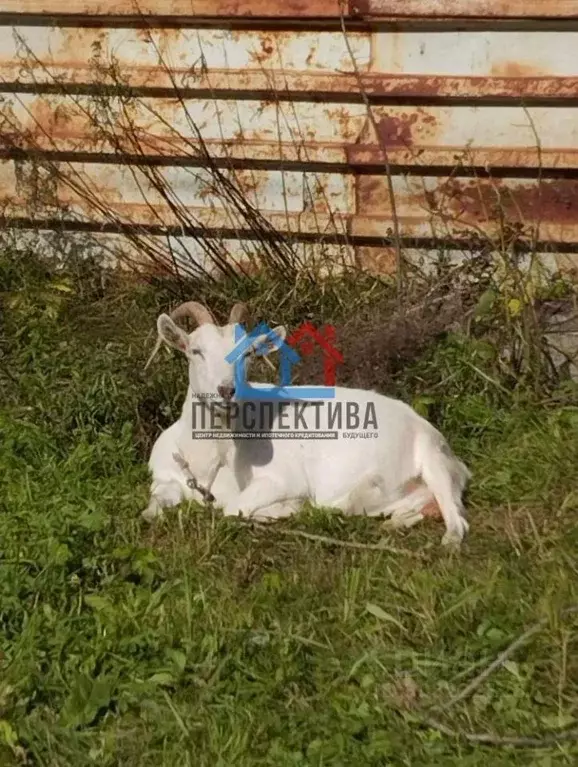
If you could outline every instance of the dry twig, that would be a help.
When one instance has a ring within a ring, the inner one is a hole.
[[[544,618],[531,626],[519,636],[504,650],[500,653],[494,661],[490,664],[457,694],[446,703],[438,707],[438,710],[445,711],[471,696],[476,689],[495,671],[503,665],[519,647],[520,647],[530,638],[541,631],[548,623],[548,618]],[[578,605],[563,609],[558,616],[563,617],[578,612]]]
[[[392,220],[396,258],[396,275],[398,292],[400,296],[403,280],[403,266],[401,246],[401,239],[397,207],[388,150],[381,134],[360,74],[356,59],[349,40],[345,23],[345,7],[344,0],[340,0],[340,22],[344,40],[361,96],[365,106],[367,115],[382,153],[384,168],[386,173],[388,192],[392,215]]]
[[[366,543],[355,541],[350,541],[294,529],[280,528],[272,528],[270,524],[264,523],[253,522],[253,524],[269,529],[273,529],[278,534],[288,537],[300,538],[321,543],[325,545],[360,550],[377,551],[389,553],[402,556],[418,556],[415,552],[397,549],[386,544],[378,543]]]
[[[524,748],[543,748],[563,742],[578,741],[578,728],[559,733],[549,733],[542,736],[499,736],[488,733],[471,733],[453,729],[434,719],[424,718],[419,721],[424,726],[436,730],[449,737],[465,740],[471,743],[490,746]]]
[[[420,725],[437,730],[446,736],[464,740],[468,742],[483,745],[502,747],[529,748],[543,748],[563,742],[578,741],[578,728],[573,729],[558,733],[548,733],[542,736],[500,736],[489,733],[471,733],[452,728],[434,718],[430,717],[426,712],[423,716],[418,713],[416,717]],[[508,658],[531,637],[538,633],[548,625],[549,619],[545,617],[531,626],[518,637],[460,692],[443,705],[438,705],[437,710],[441,712],[445,711],[468,698],[494,671],[501,667]],[[574,605],[560,611],[557,617],[564,617],[578,612],[578,605]]]

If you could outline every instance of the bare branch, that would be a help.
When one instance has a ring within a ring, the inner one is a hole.
[[[368,118],[375,134],[376,139],[382,152],[387,181],[392,217],[395,250],[396,254],[396,276],[398,291],[400,298],[403,282],[403,258],[401,246],[401,237],[397,207],[388,150],[382,136],[362,81],[357,62],[348,37],[345,22],[346,10],[344,0],[340,0],[340,22],[344,39],[358,85],[359,91],[365,105]]]

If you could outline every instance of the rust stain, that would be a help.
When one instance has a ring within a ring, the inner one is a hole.
[[[484,96],[495,96],[506,97],[531,96],[574,97],[578,89],[578,78],[543,75],[529,69],[515,74],[513,69],[508,72],[492,73],[492,76],[476,76],[406,75],[390,75],[379,73],[362,73],[361,78],[364,89],[371,95],[439,96],[467,97]]]
[[[186,17],[207,16],[220,18],[227,17],[247,17],[256,16],[274,18],[309,17],[340,18],[340,0],[283,0],[283,2],[273,2],[269,0],[197,0],[191,5],[190,0],[142,0],[137,4],[132,0],[105,0],[96,6],[89,0],[52,0],[49,10],[50,14],[134,15],[138,13],[143,15],[182,16]],[[45,0],[3,0],[2,11],[9,13],[26,13],[47,14],[47,9]]]
[[[479,167],[491,169],[492,167],[525,168],[536,168],[538,162],[537,153],[534,148],[516,148],[486,147],[466,149],[462,146],[449,147],[437,146],[429,144],[420,146],[415,143],[413,147],[395,146],[391,148],[389,159],[392,164],[428,166],[428,165],[443,166],[449,169],[464,167]],[[383,150],[373,139],[371,142],[346,145],[343,147],[346,160],[352,167],[362,167],[368,165],[383,166]],[[561,148],[559,149],[542,149],[542,168],[578,168],[578,149]]]
[[[347,107],[338,105],[334,107],[326,109],[326,115],[328,120],[338,123],[343,129],[350,123],[352,118],[349,110]]]
[[[370,11],[370,0],[349,0],[347,5],[349,13],[353,17],[369,15]]]
[[[138,28],[134,30],[135,34],[138,38],[144,42],[149,43],[151,40],[151,30],[149,26],[142,28]],[[168,33],[177,38],[180,31],[171,29],[164,29],[163,32],[163,36]]]
[[[52,138],[74,135],[74,125],[75,111],[70,104],[60,103],[56,108],[50,101],[43,99],[37,99],[33,104],[30,110],[31,124],[38,127],[43,133]],[[86,121],[84,121],[84,128],[86,129]]]
[[[252,258],[238,258],[233,261],[233,265],[237,268],[239,272],[251,277],[256,277],[262,272],[262,264],[254,257]]]
[[[556,257],[556,261],[557,267],[561,273],[578,281],[578,255],[574,254],[558,254]]]
[[[366,166],[383,167],[383,151],[373,136],[366,136],[364,142],[354,142],[355,136],[346,136],[344,141],[318,141],[314,135],[298,143],[265,138],[246,140],[241,136],[234,140],[206,139],[205,144],[214,157],[230,157],[242,160],[271,160],[279,163],[279,170],[287,169],[286,162],[312,163],[316,162],[348,164],[352,170]],[[465,151],[463,147],[447,147],[428,144],[408,147],[402,145],[390,147],[389,161],[395,165],[443,166],[450,171],[461,166],[489,168],[495,167],[536,168],[538,160],[535,148],[518,148],[483,147]],[[48,116],[41,128],[34,126],[22,137],[21,146],[33,152],[40,149],[93,151],[114,151],[113,146],[103,138],[98,138],[82,116],[74,115],[69,118],[67,129],[51,136],[46,134],[46,126],[51,124]],[[198,145],[194,140],[147,126],[138,129],[139,150],[145,156],[156,155],[181,157],[190,155],[191,149]],[[542,149],[542,168],[559,168],[578,169],[578,152],[578,148]],[[115,143],[119,150],[134,154],[135,144],[131,138],[118,134]]]
[[[248,197],[252,197],[256,201],[258,193],[266,188],[267,179],[265,174],[249,170],[235,170],[232,174],[232,180],[238,188],[242,190],[243,194]],[[219,194],[219,190],[215,190],[215,194]]]
[[[320,17],[338,19],[343,11],[340,0],[285,0],[279,3],[268,0],[196,0],[192,7],[189,0],[140,0],[136,11],[134,0],[105,0],[96,6],[89,0],[51,0],[49,14],[135,15],[137,11],[143,15],[179,16],[242,17],[288,18],[293,17],[313,18]],[[551,3],[543,0],[425,0],[347,0],[344,4],[346,16],[367,16],[377,18],[401,18],[405,17],[434,18],[478,17],[485,18],[543,18],[578,18],[578,0],[557,0]],[[46,0],[2,0],[2,11],[11,14],[22,13],[47,14]]]
[[[268,37],[259,39],[259,49],[252,49],[248,51],[248,57],[252,64],[256,64],[259,68],[270,59],[275,50],[272,40]],[[240,73],[228,70],[224,70],[225,77],[236,77]],[[268,87],[271,87],[270,82]]]
[[[96,59],[105,49],[109,31],[105,30],[96,31],[89,29],[76,28],[68,29],[63,27],[60,31],[61,43],[60,48],[51,52],[51,58],[58,60],[59,66],[68,67],[85,66],[89,58]],[[66,59],[62,60],[63,55]]]
[[[575,225],[578,221],[578,180],[551,180],[521,185],[508,184],[507,180],[480,181],[451,179],[432,195],[429,207],[474,221],[491,219],[530,224],[542,221],[550,224]]]
[[[413,145],[412,127],[418,122],[418,115],[414,113],[410,115],[405,115],[399,118],[387,114],[378,121],[378,127],[380,139],[388,147],[402,146],[409,147]]]
[[[381,139],[388,145],[392,147],[410,147],[418,143],[434,144],[438,119],[432,114],[420,107],[413,112],[403,115],[398,119],[388,115],[380,121],[379,126]]]
[[[545,180],[541,182],[489,179],[440,178],[432,184],[432,179],[411,177],[404,180],[396,178],[394,182],[398,219],[405,235],[431,236],[432,231],[471,232],[473,227],[484,230],[490,234],[512,228],[512,234],[527,235],[540,223],[540,237],[547,241],[569,242],[574,240],[578,226],[578,180]],[[391,225],[391,205],[385,177],[360,175],[356,181],[356,214],[353,220],[354,234],[375,236],[384,235],[387,227]]]
[[[541,70],[537,71],[535,67],[516,61],[504,61],[494,63],[491,68],[490,73],[491,77],[516,78],[521,78],[536,77],[544,74]]]
[[[574,17],[578,16],[578,0],[557,0],[553,3],[546,0],[402,0],[355,0],[355,4],[361,8],[363,13],[374,17],[395,16],[399,17],[444,18],[469,17],[492,18],[545,18]]]
[[[390,275],[396,272],[397,259],[395,249],[391,247],[384,246],[380,247],[372,247],[360,246],[355,248],[355,260],[357,268],[374,275]],[[384,233],[385,237],[388,234]]]
[[[58,82],[110,84],[120,79],[136,87],[154,86],[172,88],[174,77],[186,77],[186,82],[180,83],[191,89],[210,87],[218,95],[219,89],[237,90],[242,94],[252,90],[269,90],[275,98],[275,90],[343,94],[359,94],[360,87],[369,95],[474,97],[479,96],[514,97],[547,96],[553,98],[574,98],[578,90],[578,77],[558,77],[547,75],[519,62],[502,62],[494,65],[491,76],[396,75],[379,72],[360,72],[361,86],[355,74],[311,70],[315,65],[316,50],[310,50],[306,59],[306,68],[300,71],[284,70],[279,67],[283,47],[295,38],[295,33],[279,32],[265,34],[255,48],[247,51],[250,61],[247,69],[210,68],[210,78],[204,77],[200,62],[192,67],[178,64],[186,59],[186,55],[181,46],[178,56],[171,57],[171,47],[180,34],[180,30],[164,30],[154,46],[158,47],[160,55],[171,61],[171,72],[162,64],[142,65],[127,55],[122,56],[122,46],[115,50],[112,59],[104,31],[98,35],[93,30],[62,30],[62,45],[41,61],[28,57],[24,76],[21,62],[12,57],[3,59],[0,51],[0,77],[7,82],[21,80],[26,75],[33,83]],[[150,30],[135,30],[135,34],[148,42],[151,35]],[[268,71],[262,71],[266,61]],[[101,66],[94,66],[97,59]]]
[[[273,43],[270,38],[262,38],[260,42],[261,49],[267,58],[273,53],[274,49]]]
[[[421,108],[418,108],[418,112],[420,116],[421,120],[424,125],[435,126],[437,123],[435,116],[427,112]]]
[[[383,177],[367,176],[362,175],[357,177],[355,186],[356,196],[356,210],[357,214],[370,215],[375,212],[382,213],[386,211],[390,211],[391,206],[385,179]]]
[[[409,109],[400,115],[387,113],[377,120],[378,140],[376,140],[374,128],[372,121],[367,119],[355,145],[346,149],[352,158],[361,151],[367,151],[370,146],[376,148],[369,151],[377,151],[381,156],[381,163],[383,159],[381,146],[393,150],[411,150],[417,144],[435,145],[438,121],[434,115],[420,107],[413,109]]]

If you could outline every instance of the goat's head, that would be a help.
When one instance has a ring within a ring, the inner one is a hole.
[[[248,318],[247,306],[239,303],[233,306],[226,324],[219,327],[208,308],[197,302],[192,301],[181,304],[169,314],[161,314],[157,321],[159,338],[147,365],[151,362],[162,341],[184,353],[189,362],[189,381],[193,394],[206,399],[208,404],[223,408],[228,406],[235,398],[235,362],[226,360],[239,342],[235,335],[235,326],[240,323],[245,323]],[[246,349],[239,364],[243,364],[246,375],[252,357],[257,350],[262,354],[268,354],[275,349],[275,344],[267,341],[267,335],[263,334],[255,338]],[[190,317],[198,324],[190,334],[177,325],[177,321],[185,317]],[[272,330],[282,341],[286,335],[286,329],[281,325]]]

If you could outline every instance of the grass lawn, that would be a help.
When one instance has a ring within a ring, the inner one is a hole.
[[[169,514],[163,523],[150,527],[139,518],[148,498],[147,453],[159,428],[177,418],[185,391],[185,367],[176,355],[163,354],[146,375],[142,370],[153,341],[152,331],[161,303],[148,288],[104,290],[95,277],[52,277],[6,258],[0,262],[2,285],[0,452],[0,765],[167,767],[330,766],[577,765],[578,745],[570,740],[533,749],[467,742],[468,733],[537,738],[573,727],[578,715],[578,614],[567,610],[578,604],[578,410],[575,391],[566,385],[540,402],[524,392],[509,393],[483,371],[491,351],[482,343],[453,338],[432,350],[394,383],[400,394],[428,411],[475,475],[468,498],[472,533],[458,554],[440,548],[443,525],[431,521],[406,532],[390,533],[377,522],[310,510],[290,521],[263,530],[191,505]],[[544,623],[468,696],[443,709],[518,636],[541,619]],[[293,529],[350,542],[383,543],[385,550],[357,549],[291,535]],[[433,719],[460,736],[434,728]]]

